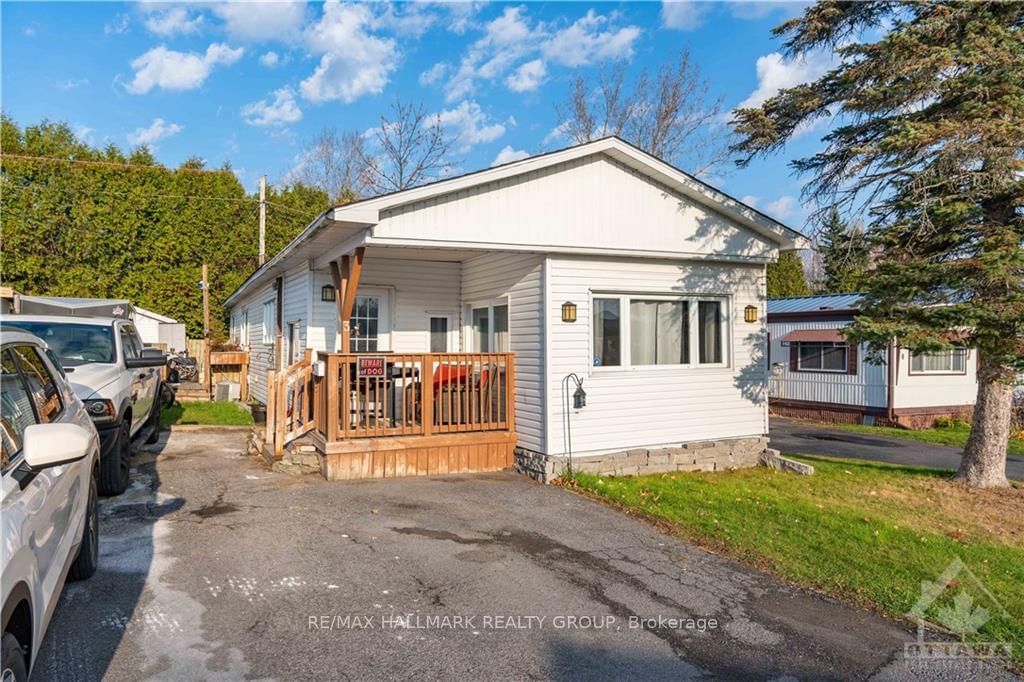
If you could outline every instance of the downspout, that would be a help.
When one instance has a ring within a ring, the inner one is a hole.
[[[898,360],[898,352],[895,339],[891,339],[888,346],[887,369],[887,418],[891,427],[895,422],[894,399],[894,387],[896,372],[895,364]]]

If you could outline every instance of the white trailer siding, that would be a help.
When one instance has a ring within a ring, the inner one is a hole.
[[[241,325],[247,314],[248,326],[247,334],[249,342],[249,385],[251,397],[260,402],[266,404],[267,398],[267,374],[274,366],[274,350],[273,343],[263,343],[263,315],[265,302],[277,300],[272,283],[263,287],[239,303],[235,308],[237,325]],[[275,320],[268,320],[270,332],[274,329]]]
[[[759,265],[552,257],[547,261],[550,293],[545,307],[551,336],[548,344],[547,421],[549,455],[566,453],[562,379],[572,371],[584,379],[587,407],[571,412],[572,447],[574,455],[733,437],[759,436],[767,432],[767,419],[764,310],[765,268]],[[641,367],[628,369],[592,366],[592,332],[591,297],[593,292],[713,295],[727,297],[726,368]],[[561,304],[567,300],[577,304],[577,322],[561,322]],[[744,308],[751,304],[760,310],[758,323],[744,323]]]
[[[375,294],[381,296],[387,309],[380,341],[380,349],[403,353],[421,353],[429,351],[429,318],[431,314],[449,313],[454,316],[454,326],[459,326],[461,263],[452,261],[416,260],[388,258],[379,250],[367,249],[357,294]],[[330,272],[315,270],[313,288],[313,322],[309,330],[309,348],[327,352],[338,352],[337,303],[321,301],[322,286],[331,284]]]
[[[596,155],[385,211],[373,233],[373,239],[414,239],[442,242],[484,243],[492,247],[523,246],[626,250],[637,252],[773,258],[778,253],[775,245],[716,212],[702,206],[605,155]]]
[[[858,350],[857,374],[792,371],[790,364],[791,347],[782,345],[782,339],[792,331],[808,329],[838,329],[850,323],[843,321],[814,320],[802,321],[771,322],[768,326],[770,337],[770,362],[772,366],[769,381],[769,396],[773,399],[802,401],[864,407],[887,408],[887,369],[885,364],[872,364],[866,361],[867,351],[863,344]]]
[[[977,351],[968,349],[965,365],[966,372],[961,374],[912,374],[910,352],[901,348],[893,399],[895,409],[935,407],[971,406],[975,403],[977,391]]]
[[[463,305],[492,304],[507,299],[509,307],[509,350],[515,354],[516,372],[516,431],[519,444],[526,448],[543,453],[545,447],[544,428],[544,376],[543,257],[535,254],[482,254],[463,263],[462,292]]]

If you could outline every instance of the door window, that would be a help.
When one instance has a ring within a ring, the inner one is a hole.
[[[62,411],[63,407],[58,386],[38,351],[35,347],[26,345],[13,347],[12,353],[25,381],[26,386],[35,408],[37,417],[40,423],[50,423],[57,420]]]
[[[382,307],[380,296],[357,296],[350,321],[350,352],[377,352],[379,348],[380,320]]]
[[[31,400],[24,386],[13,355],[9,349],[4,349],[0,355],[0,469],[4,472],[9,470],[22,447],[23,435],[26,428],[36,422]]]
[[[429,321],[430,325],[430,353],[443,353],[448,351],[448,317],[444,316],[432,316]]]

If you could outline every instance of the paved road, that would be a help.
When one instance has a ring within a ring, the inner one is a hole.
[[[295,478],[271,472],[244,454],[239,433],[175,433],[138,461],[129,493],[102,504],[101,569],[92,580],[67,587],[41,652],[35,679],[379,679],[383,678],[530,679],[845,679],[1008,679],[1005,672],[970,661],[940,664],[901,658],[910,633],[867,612],[789,587],[766,575],[675,540],[608,507],[510,473],[379,482],[328,483],[316,477]],[[717,627],[661,622],[639,630],[629,627],[630,617],[716,619]],[[447,628],[430,627],[430,617],[448,617]],[[520,615],[518,622],[495,618]]]
[[[790,453],[861,459],[898,464],[924,466],[957,470],[960,464],[962,449],[889,437],[850,432],[808,422],[772,417],[770,425],[771,447]],[[1007,476],[1012,479],[1024,481],[1024,456],[1010,455],[1007,462]]]

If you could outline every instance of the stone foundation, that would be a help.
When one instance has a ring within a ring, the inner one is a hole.
[[[576,471],[601,475],[626,476],[662,473],[680,471],[719,471],[757,466],[768,445],[767,436],[685,443],[675,447],[643,448],[596,456],[573,458],[573,466]],[[515,470],[538,481],[549,482],[560,475],[567,469],[568,462],[567,458],[551,456],[517,447],[515,451]]]

